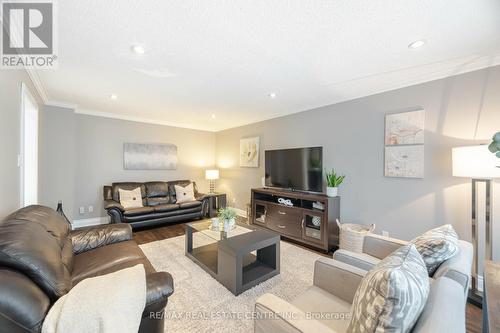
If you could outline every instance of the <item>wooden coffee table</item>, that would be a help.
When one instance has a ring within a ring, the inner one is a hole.
[[[280,273],[280,236],[275,233],[263,230],[255,230],[250,226],[238,224],[235,229],[229,232],[208,230],[212,221],[195,222],[186,224],[185,247],[185,255],[192,260],[235,295],[238,295],[258,284]]]

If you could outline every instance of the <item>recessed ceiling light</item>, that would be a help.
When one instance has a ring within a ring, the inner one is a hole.
[[[212,119],[216,119],[216,115],[214,114],[212,114],[211,117]]]
[[[132,46],[132,51],[137,54],[141,54],[141,55],[145,53],[145,50],[143,46],[139,45],[138,46],[137,44]]]
[[[112,94],[108,97],[112,100],[117,100],[118,96],[116,94]]]
[[[276,93],[273,92],[269,94],[269,97],[273,99],[276,98],[277,94],[276,96]]]
[[[423,40],[418,40],[413,42],[408,45],[408,48],[412,49],[416,49],[421,47],[425,45],[427,42],[426,40],[422,39]]]

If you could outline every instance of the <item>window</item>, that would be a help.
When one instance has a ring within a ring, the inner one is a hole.
[[[38,106],[36,101],[24,83],[23,82],[21,90],[21,138],[20,165],[21,183],[20,190],[21,196],[20,201],[22,207],[38,203]]]

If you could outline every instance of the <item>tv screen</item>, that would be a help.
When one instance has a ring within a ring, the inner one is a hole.
[[[315,192],[322,192],[322,147],[310,147],[308,148],[282,149],[280,150],[269,150],[265,151],[265,186],[302,191]]]

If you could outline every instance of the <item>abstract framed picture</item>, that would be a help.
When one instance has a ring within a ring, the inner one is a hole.
[[[391,177],[418,178],[424,178],[424,145],[401,145],[397,146],[385,146],[385,177]]]
[[[252,137],[250,138],[242,138],[240,141],[240,167],[255,167],[255,168],[259,167],[259,163],[260,137]]]
[[[396,145],[419,144],[424,144],[425,116],[425,110],[420,110],[387,114],[385,118],[385,145]]]
[[[161,144],[139,143],[124,143],[124,170],[173,170],[177,169],[178,158],[177,157],[177,146],[172,144]]]

